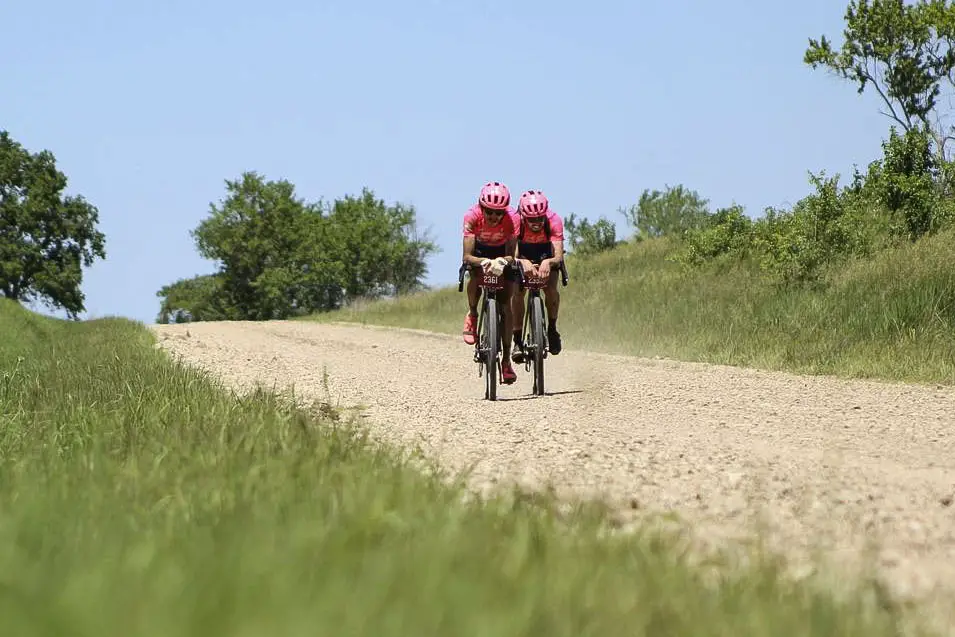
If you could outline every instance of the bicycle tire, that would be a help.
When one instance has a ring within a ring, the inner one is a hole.
[[[487,298],[486,303],[486,311],[485,324],[487,331],[486,352],[487,350],[486,373],[486,389],[485,398],[492,401],[496,400],[498,373],[498,356],[500,340],[498,327],[499,327],[497,304],[496,298]]]
[[[545,351],[544,328],[544,310],[542,300],[539,296],[535,296],[531,301],[530,313],[533,350],[533,380],[534,384],[533,393],[540,396],[544,396],[544,359]]]

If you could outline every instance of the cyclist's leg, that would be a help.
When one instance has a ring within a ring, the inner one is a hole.
[[[560,272],[557,268],[551,270],[547,284],[544,289],[545,301],[545,305],[548,315],[549,323],[556,324],[557,319],[559,312],[560,298],[559,285],[558,287]]]
[[[515,284],[512,289],[510,306],[513,319],[513,333],[515,342],[519,341],[523,325],[524,315],[524,306],[526,294],[526,290],[522,289],[519,285]],[[518,264],[516,267],[520,267]]]
[[[499,305],[503,315],[503,328],[501,332],[502,348],[503,361],[509,365],[511,346],[511,339],[507,336],[512,334],[513,327],[511,302],[513,297],[515,272],[509,265],[505,270],[502,277],[504,286],[500,293],[500,301]],[[500,253],[495,252],[495,257],[504,255],[505,246],[501,246]]]
[[[514,295],[515,284],[510,277],[506,277],[504,283],[504,288],[501,292],[503,298],[500,305],[503,314],[502,347],[502,353],[505,360],[510,359],[511,341],[506,335],[511,334],[513,330],[513,313],[511,307],[511,301]]]
[[[508,335],[511,334],[512,328],[511,294],[514,287],[513,281],[517,275],[509,266],[502,276],[504,286],[498,295],[499,301],[498,305],[502,318],[502,328],[500,332],[501,339],[501,369],[502,379],[505,384],[510,384],[516,381],[516,375],[510,363],[511,341]],[[492,259],[505,256],[505,245],[492,247],[488,246],[481,256]]]
[[[465,318],[463,330],[463,339],[466,344],[473,345],[476,341],[476,332],[478,312],[478,305],[480,298],[480,290],[478,286],[478,276],[479,269],[472,266],[469,271],[469,275],[466,286],[466,290],[468,299],[468,312]],[[480,257],[484,257],[485,248],[480,244],[476,244],[473,252],[474,256]]]
[[[557,328],[557,323],[560,301],[559,284],[560,269],[557,267],[552,269],[548,281],[547,285],[544,290],[544,300],[548,318],[547,334],[548,336],[548,348],[551,353],[555,355],[559,354],[562,348],[561,337]]]
[[[512,315],[513,349],[512,360],[517,363],[522,364],[525,360],[525,355],[523,350],[524,344],[522,338],[522,331],[525,318],[524,313],[527,291],[521,288],[515,283],[512,293],[511,311]]]
[[[514,280],[516,273],[509,269],[509,273],[504,280],[504,288],[501,292],[502,302],[500,306],[503,314],[502,345],[502,356],[501,371],[504,384],[510,384],[516,381],[517,377],[511,364],[511,340],[506,335],[512,333],[513,327],[513,315],[510,303],[514,290],[517,286]]]
[[[522,333],[524,318],[524,307],[526,295],[526,291],[519,286],[520,276],[515,269],[514,285],[512,290],[511,303],[513,343],[513,351],[512,360],[517,363],[524,363],[524,358]],[[515,263],[515,268],[519,269],[523,267],[519,263]],[[518,258],[526,258],[519,250]]]
[[[466,344],[473,345],[476,340],[476,331],[478,312],[477,306],[480,298],[480,291],[478,285],[478,280],[474,273],[472,268],[466,285],[466,289],[468,300],[468,311],[466,315],[463,330],[463,337]]]

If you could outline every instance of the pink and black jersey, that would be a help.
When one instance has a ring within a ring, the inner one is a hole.
[[[513,211],[509,208],[497,225],[489,225],[479,205],[475,204],[465,213],[463,221],[463,237],[475,237],[477,244],[489,247],[503,247],[507,241],[515,235],[516,231],[513,221]]]
[[[528,225],[524,223],[522,216],[517,212],[511,212],[512,222],[515,227],[515,236],[518,236],[521,243],[535,244],[548,243],[551,241],[564,241],[564,236],[562,219],[554,212],[550,210],[546,213],[546,219],[545,223],[537,233],[533,232]],[[550,237],[547,236],[548,226],[549,228]],[[520,236],[523,229],[523,237]]]
[[[512,213],[512,222],[515,227],[515,235],[518,239],[518,256],[537,263],[546,258],[554,257],[553,241],[563,241],[564,237],[562,220],[559,215],[549,210],[546,214],[546,221],[537,232],[532,231],[519,212]]]

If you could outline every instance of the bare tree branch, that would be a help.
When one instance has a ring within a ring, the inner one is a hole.
[[[890,110],[891,116],[880,109],[879,113],[890,117],[900,124],[907,131],[911,129],[911,124],[906,113],[906,120],[903,121],[898,115],[892,103],[886,93],[880,85],[880,80],[877,80],[870,66],[874,62],[870,59],[866,59],[864,68],[860,65],[856,67],[857,74],[873,86]],[[904,105],[900,105],[904,110]],[[884,81],[884,75],[881,81]]]

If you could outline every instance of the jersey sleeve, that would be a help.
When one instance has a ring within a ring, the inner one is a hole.
[[[475,237],[476,226],[476,222],[473,215],[470,210],[464,214],[463,221],[463,237]]]
[[[555,213],[550,220],[551,240],[558,241],[564,241],[564,236],[563,223],[561,217]]]

